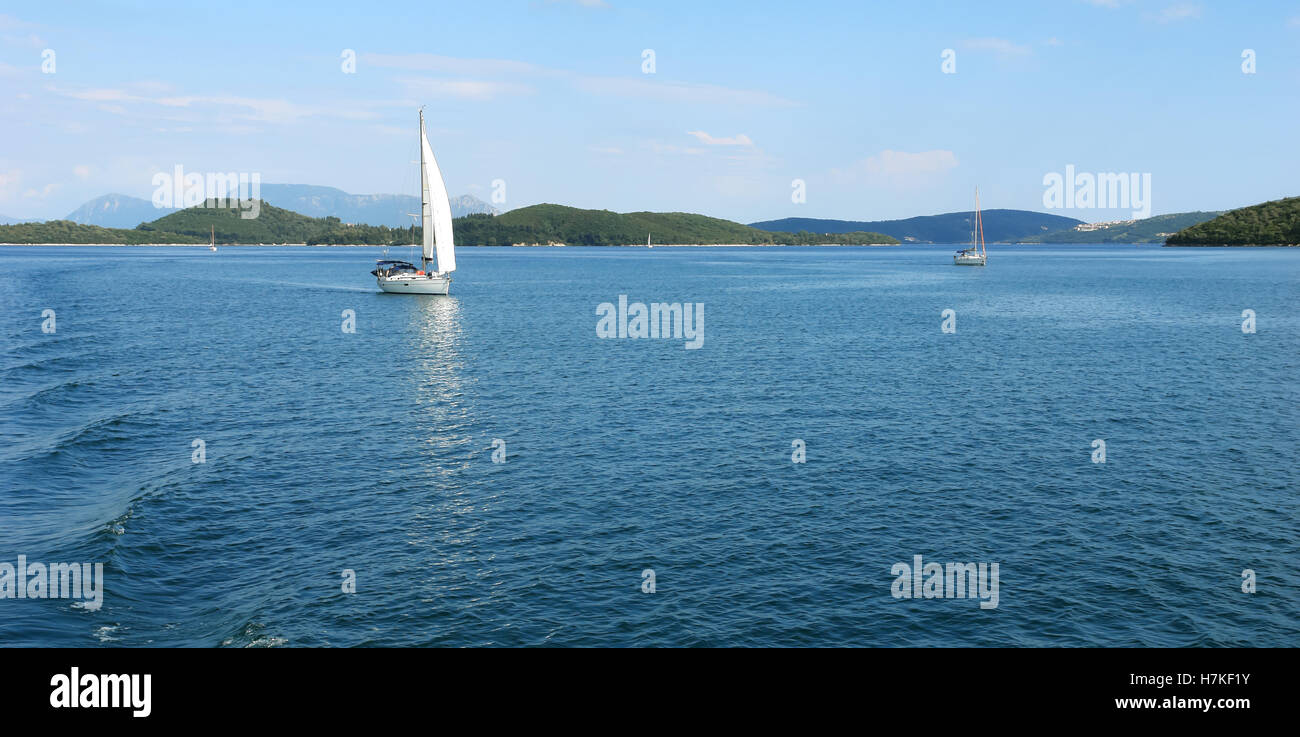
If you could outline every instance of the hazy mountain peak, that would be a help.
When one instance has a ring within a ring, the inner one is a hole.
[[[264,184],[260,186],[260,199],[279,207],[313,217],[338,217],[342,222],[405,227],[418,222],[410,214],[420,212],[420,197],[409,195],[383,194],[351,194],[333,187],[301,184]],[[76,223],[115,228],[133,228],[141,223],[152,221],[177,211],[173,208],[157,208],[148,200],[118,193],[110,193],[88,201],[64,218]],[[498,214],[493,207],[469,194],[450,198],[453,217],[476,213]],[[13,218],[10,222],[22,222]]]
[[[117,193],[111,193],[88,201],[64,218],[75,223],[111,227],[129,228],[158,218],[175,211],[174,209],[157,208],[148,200]]]

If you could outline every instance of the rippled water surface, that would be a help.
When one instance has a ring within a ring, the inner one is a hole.
[[[462,249],[451,298],[380,295],[368,273],[378,249],[0,247],[0,437],[0,561],[104,562],[104,607],[94,612],[74,601],[0,599],[0,644],[248,646],[382,645],[1300,645],[1300,408],[1300,249],[1173,249],[1125,247],[996,247],[986,269],[952,267],[949,248]],[[704,347],[686,351],[681,340],[597,340],[597,304],[628,300],[704,303]],[[999,562],[999,607],[983,611],[973,599],[893,599],[891,566],[917,555],[934,562]],[[1256,571],[1258,592],[1242,593],[1242,570]],[[806,442],[807,463],[791,463],[793,439]],[[42,333],[42,310],[55,310],[57,333]],[[655,570],[656,593],[641,593],[642,570]],[[341,591],[343,569],[356,571],[356,594]],[[1105,439],[1106,464],[1092,463],[1093,440]],[[492,463],[493,439],[506,441],[506,463]],[[1244,309],[1256,311],[1257,333],[1241,331]],[[956,333],[941,332],[943,310],[956,311]],[[342,332],[343,310],[355,310],[356,333]],[[191,462],[195,438],[206,443],[206,463]]]

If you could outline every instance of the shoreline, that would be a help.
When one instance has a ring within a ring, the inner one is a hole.
[[[1123,247],[1144,246],[1168,248],[1300,248],[1300,244],[1166,244],[1144,242],[1122,243],[997,243],[989,244],[1011,249],[1050,246],[1071,248],[1104,246]],[[963,247],[970,244],[942,243],[925,243],[866,244],[724,244],[655,244],[660,248],[768,248],[791,247],[841,248],[859,247],[884,248],[909,246],[918,247]],[[136,244],[112,243],[9,243],[0,243],[0,247],[112,247],[131,248],[180,247],[208,249],[209,243],[158,243]],[[280,248],[289,247],[312,248],[401,248],[414,247],[409,244],[394,246],[366,244],[239,243],[216,244],[223,248]],[[503,246],[456,246],[462,248],[595,248],[641,249],[652,250],[641,244],[631,244],[592,246],[561,244],[531,244]]]
[[[790,247],[895,247],[906,244],[845,244],[828,243],[824,244],[655,244],[654,247],[675,248],[725,247],[749,248]],[[210,243],[158,243],[136,244],[112,243],[0,243],[0,247],[31,246],[84,247],[187,247],[205,249],[209,248]],[[273,247],[334,248],[396,248],[419,247],[411,244],[396,245],[364,244],[323,244],[281,243],[270,244],[260,243],[217,243],[218,247],[237,247],[244,248]],[[504,246],[458,245],[457,248],[564,248],[568,247],[587,248],[637,248],[649,250],[645,245],[629,244],[590,246],[581,246],[565,244],[529,244]]]
[[[1174,248],[1295,248],[1300,247],[1300,244],[1181,244],[1172,244],[1164,243],[1161,247]]]

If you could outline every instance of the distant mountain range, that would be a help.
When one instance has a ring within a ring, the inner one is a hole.
[[[336,188],[312,185],[284,184],[261,184],[260,189],[261,199],[276,206],[313,217],[336,217],[346,223],[362,223],[403,229],[416,221],[409,213],[420,213],[420,200],[417,196],[388,194],[360,195],[350,194]],[[179,210],[157,208],[148,200],[121,194],[113,193],[88,201],[64,218],[75,223],[112,228],[132,228]],[[451,199],[453,217],[482,213],[496,214],[496,209],[469,194]]]
[[[1142,219],[1087,225],[1084,230],[1076,229],[1064,230],[1024,239],[1017,242],[1028,243],[1053,243],[1070,244],[1093,243],[1164,243],[1167,237],[1184,229],[1213,219],[1224,212],[1195,212],[1168,214]]]
[[[20,219],[8,217],[9,216],[0,215],[0,225],[7,225],[20,223],[28,221]]]
[[[855,221],[803,218],[789,218],[751,223],[752,227],[764,230],[793,232],[803,230],[821,233],[839,233],[851,231],[866,231],[882,233],[904,242],[939,243],[961,244],[971,242],[973,211],[967,211],[884,221]],[[989,242],[1015,242],[1047,233],[1071,229],[1084,221],[1067,217],[1023,210],[994,209],[982,211],[985,240]]]
[[[151,201],[118,193],[112,193],[88,201],[62,219],[80,224],[114,228],[131,228],[175,211],[177,209],[161,209],[154,206]]]
[[[388,194],[360,195],[350,194],[336,188],[310,185],[278,184],[265,184],[261,186],[261,199],[275,206],[313,217],[336,217],[345,223],[380,225],[396,228],[403,228],[417,223],[421,205],[419,196]],[[497,209],[471,195],[450,198],[453,218],[471,214],[497,214]]]

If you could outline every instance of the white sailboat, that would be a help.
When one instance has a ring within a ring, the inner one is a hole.
[[[651,243],[651,235],[648,231],[647,240],[647,247],[648,249],[652,249],[653,247]]]
[[[954,265],[985,266],[987,261],[987,253],[985,248],[981,214],[979,202],[978,188],[976,188],[976,205],[974,217],[971,248],[959,250],[954,256]]]
[[[210,249],[208,249],[212,252],[216,252],[217,248],[215,242],[215,230],[214,226],[211,226]]]
[[[392,293],[444,295],[448,294],[451,280],[450,273],[456,269],[450,204],[444,182],[428,141],[421,108],[419,120],[420,155],[422,250],[420,267],[404,261],[380,260],[372,272],[381,291]]]

